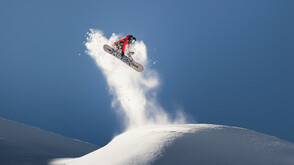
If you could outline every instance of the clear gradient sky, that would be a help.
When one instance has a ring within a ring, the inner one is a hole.
[[[38,127],[70,137],[75,138],[102,146],[108,143],[114,135],[121,131],[121,123],[111,106],[111,97],[108,92],[104,77],[91,58],[84,53],[85,49],[84,43],[86,35],[90,28],[102,30],[108,38],[113,33],[125,35],[132,34],[139,40],[143,40],[147,46],[150,62],[157,62],[151,67],[157,71],[160,76],[161,84],[158,94],[158,101],[170,114],[178,108],[182,108],[190,118],[200,123],[218,124],[242,127],[254,130],[294,142],[294,73],[294,1],[261,0],[233,1],[204,0],[176,1],[170,0],[160,1],[156,0],[140,1],[131,0],[117,1],[86,0],[60,1],[55,0],[45,1],[29,0],[25,1],[9,0],[1,0],[0,5],[0,17],[1,21],[0,36],[0,117],[6,118]]]

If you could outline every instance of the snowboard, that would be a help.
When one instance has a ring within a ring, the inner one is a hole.
[[[104,50],[108,53],[112,55],[117,58],[123,62],[128,65],[135,70],[139,72],[141,72],[145,69],[144,68],[142,65],[135,61],[130,59],[126,56],[122,56],[121,54],[122,53],[115,50],[110,46],[105,44],[103,47]]]

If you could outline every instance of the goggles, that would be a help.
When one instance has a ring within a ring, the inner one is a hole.
[[[130,40],[131,44],[132,44],[136,41],[133,39]]]

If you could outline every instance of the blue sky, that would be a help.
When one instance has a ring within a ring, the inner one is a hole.
[[[11,1],[5,0],[0,2],[0,16],[1,20],[0,41],[0,116],[9,119],[35,126],[67,136],[90,142],[101,146],[107,144],[115,134],[121,131],[121,123],[115,113],[111,108],[111,97],[108,92],[104,77],[91,58],[84,53],[85,49],[84,43],[86,35],[90,28],[102,30],[108,38],[113,33],[125,35],[132,34],[145,42],[150,60],[158,62],[150,67],[157,71],[160,76],[161,84],[158,94],[158,102],[170,113],[179,108],[183,108],[189,117],[200,123],[221,124],[248,128],[294,142],[294,124],[293,120],[294,112],[294,79],[293,75],[294,67],[294,20],[294,1],[236,1],[230,0],[222,2],[217,0],[201,1],[104,1],[32,1]]]

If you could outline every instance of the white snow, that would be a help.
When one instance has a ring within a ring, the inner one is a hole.
[[[121,115],[126,128],[133,128],[148,125],[161,124],[179,123],[186,120],[183,118],[172,120],[170,116],[165,111],[156,101],[156,90],[160,83],[158,75],[155,70],[151,70],[148,66],[147,48],[143,41],[138,41],[129,48],[136,53],[132,57],[144,66],[145,70],[140,73],[137,72],[116,58],[105,52],[103,49],[104,44],[112,45],[115,41],[124,36],[121,36],[114,34],[108,39],[104,37],[102,32],[96,30],[92,30],[88,33],[87,42],[85,43],[87,50],[87,54],[91,56],[95,61],[97,65],[105,76],[110,94],[113,95],[112,107],[116,109],[119,115]]]
[[[278,138],[242,128],[216,125],[198,124],[193,124],[189,125],[163,125],[144,127],[130,130],[116,137],[106,146],[80,158],[73,159],[67,162],[66,165],[95,165],[99,164],[108,165],[147,165],[151,164],[170,165],[198,165],[248,165],[259,164],[270,165],[293,165],[294,161],[294,144],[282,140]]]
[[[61,162],[67,165],[146,165],[152,164],[169,165],[240,165],[251,165],[255,164],[276,165],[294,165],[294,146],[293,144],[271,136],[245,129],[234,127],[202,124],[186,125],[184,113],[180,111],[177,119],[173,120],[156,101],[156,90],[160,83],[157,73],[148,67],[148,61],[147,50],[143,41],[139,41],[133,46],[134,56],[135,60],[144,65],[145,69],[142,73],[136,72],[117,59],[104,52],[103,47],[104,43],[110,45],[120,37],[114,34],[108,40],[100,31],[92,30],[88,35],[86,45],[88,54],[94,59],[98,67],[100,68],[106,79],[109,91],[113,96],[113,100],[112,104],[119,114],[123,113],[123,120],[126,127],[127,131],[116,137],[107,145],[91,153],[79,158],[68,160]],[[183,125],[175,125],[180,123]]]
[[[181,110],[177,113],[177,119],[173,120],[156,101],[156,89],[159,85],[159,79],[156,72],[148,68],[147,50],[145,45],[142,41],[138,41],[134,46],[135,52],[134,58],[139,62],[146,66],[144,73],[138,73],[115,58],[105,52],[102,48],[105,43],[110,44],[119,37],[115,34],[108,40],[98,31],[91,30],[88,36],[86,44],[87,52],[95,61],[97,65],[102,71],[107,81],[109,92],[114,96],[112,105],[117,108],[118,112],[123,112],[123,120],[126,127],[127,131],[117,136],[107,145],[95,151],[93,151],[96,146],[87,144],[45,131],[5,120],[0,120],[0,164],[46,164],[51,159],[50,165],[162,165],[294,165],[294,144],[274,137],[243,128],[216,125],[200,124],[176,124],[179,123],[185,123],[185,118]],[[68,159],[68,157],[74,157],[82,155],[86,153],[90,153],[78,158]]]

